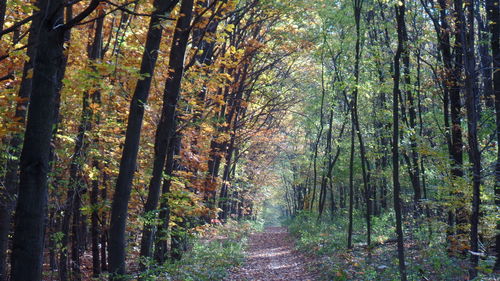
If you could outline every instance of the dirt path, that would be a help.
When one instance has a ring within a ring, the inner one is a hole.
[[[293,242],[286,229],[281,227],[268,227],[264,232],[252,234],[249,239],[249,244],[246,253],[247,259],[245,263],[242,267],[234,269],[226,279],[227,281],[260,280],[281,280],[298,281],[315,280],[314,275],[308,271],[310,262],[303,256],[295,250]]]

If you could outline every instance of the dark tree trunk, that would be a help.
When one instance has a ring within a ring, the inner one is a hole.
[[[452,72],[452,78],[450,92],[451,119],[452,123],[451,136],[452,149],[451,153],[452,163],[452,169],[451,173],[454,178],[463,177],[463,147],[461,121],[461,108],[462,110],[460,93],[461,89],[461,79],[463,64],[463,36],[459,16],[458,14],[463,7],[462,0],[454,0],[455,12],[454,10],[455,34],[454,52],[455,56]],[[456,210],[455,219],[458,226],[458,232],[463,234],[462,226],[467,223],[467,215],[464,207],[461,207]],[[463,196],[463,194],[459,193],[454,196]]]
[[[92,208],[91,219],[91,234],[92,262],[93,276],[98,277],[101,272],[101,265],[99,247],[100,230],[99,227],[99,212],[97,207],[99,196],[99,179],[100,175],[98,173],[92,180],[92,188],[90,194],[90,203]],[[96,22],[94,40],[91,48],[91,52],[89,56],[90,60],[102,60],[103,56],[103,36],[104,11],[100,9],[99,14],[101,16]],[[100,91],[95,91],[92,96],[92,102],[97,105],[101,105],[101,95]],[[95,171],[97,171],[101,168],[99,158],[98,156],[94,156],[92,162],[92,166]],[[99,112],[95,112],[94,121],[95,126],[99,125],[101,117]],[[99,141],[99,137],[94,137],[94,146],[97,146]]]
[[[500,69],[500,0],[486,0],[486,8],[491,36],[491,45],[493,61],[493,69]],[[493,78],[493,85],[495,100],[496,122],[496,137],[497,143],[500,143],[500,71],[494,71]],[[495,167],[495,203],[498,209],[500,206],[500,149],[497,145],[497,159]],[[495,250],[497,259],[495,265],[495,270],[500,270],[500,221],[497,220],[496,231],[497,229]]]
[[[130,196],[132,181],[136,167],[136,161],[139,148],[140,135],[144,113],[144,106],[147,102],[148,97],[155,66],[158,55],[158,51],[162,35],[161,21],[166,13],[172,10],[177,2],[176,0],[168,1],[155,0],[154,5],[155,9],[154,16],[151,18],[144,51],[141,64],[140,74],[146,77],[138,80],[131,103],[124,146],[120,163],[120,168],[112,203],[111,219],[109,232],[114,234],[108,237],[109,259],[109,272],[119,275],[125,274],[125,232],[128,204]],[[121,279],[117,276],[115,279]]]
[[[370,166],[366,156],[366,150],[360,126],[358,110],[358,97],[359,89],[358,91],[360,70],[361,48],[361,42],[360,23],[363,0],[354,0],[354,10],[356,25],[356,42],[355,51],[356,53],[355,58],[354,73],[356,84],[353,94],[353,104],[351,109],[356,132],[358,139],[360,150],[362,172],[364,187],[364,196],[366,204],[366,211],[365,215],[367,231],[367,244],[370,248],[371,240],[371,201]]]
[[[11,230],[11,225],[14,207],[15,207],[15,197],[18,191],[19,170],[19,157],[21,153],[21,145],[23,141],[22,133],[13,133],[8,145],[8,157],[6,165],[6,172],[4,178],[4,184],[5,188],[0,189],[0,280],[6,280],[8,275],[7,270],[7,264],[8,236]],[[24,126],[26,118],[26,112],[31,92],[31,88],[32,78],[28,75],[33,70],[33,66],[37,49],[35,46],[35,42],[37,39],[38,26],[40,25],[41,17],[35,17],[30,28],[30,33],[28,39],[28,45],[26,54],[28,58],[24,65],[21,83],[18,95],[19,99],[17,103],[14,118],[19,124],[19,126]],[[6,1],[2,1],[5,9]]]
[[[405,20],[405,5],[404,0],[395,5],[396,15],[398,39],[398,45],[394,60],[394,74],[393,78],[394,82],[393,97],[393,133],[392,152],[393,176],[394,208],[396,220],[397,248],[399,263],[400,280],[404,281],[408,280],[407,279],[404,252],[404,241],[402,223],[399,172],[399,111],[399,97],[401,93],[399,86],[401,77],[400,70],[400,59],[404,51],[404,31],[406,27]]]
[[[332,154],[332,147],[331,149],[332,144],[333,110],[330,110],[330,113],[328,125],[326,150],[325,154],[324,166],[323,164],[325,170],[322,175],[319,204],[318,205],[318,221],[321,218],[325,205],[327,193],[327,187],[331,181],[331,175],[332,157],[331,152]],[[333,209],[334,201],[333,188],[331,188],[331,204]],[[333,215],[333,210],[332,213]]]
[[[103,212],[102,216],[101,217],[101,227],[100,242],[101,246],[100,250],[101,269],[103,272],[108,270],[107,257],[107,244],[108,238],[107,219],[106,212]],[[102,202],[106,202],[107,198],[107,187],[109,183],[109,176],[105,171],[103,174],[103,188],[100,193]]]
[[[353,223],[354,191],[354,163],[355,141],[355,129],[354,120],[351,120],[351,140],[350,149],[349,172],[349,208],[348,215],[349,219],[348,226],[348,237],[347,244],[348,250],[352,248]],[[353,114],[351,111],[351,117]]]
[[[479,242],[478,231],[480,215],[480,196],[481,174],[481,157],[478,140],[477,130],[479,115],[479,99],[477,85],[476,62],[474,50],[474,36],[475,32],[474,27],[474,5],[471,0],[466,0],[464,4],[466,4],[465,15],[460,11],[460,21],[462,24],[463,38],[464,58],[466,102],[468,134],[468,148],[469,161],[472,166],[471,170],[472,174],[472,212],[470,218],[471,229],[470,234],[471,258],[470,279],[476,278],[478,272],[477,268],[479,260],[478,252],[479,248]]]
[[[310,210],[313,210],[316,196],[317,180],[317,163],[319,146],[323,133],[324,128],[323,119],[323,115],[324,115],[323,111],[326,92],[323,82],[322,87],[322,92],[320,108],[320,119],[319,130],[314,144],[313,165],[313,173],[312,190],[312,194],[311,201],[309,207]],[[324,64],[322,61],[322,68]],[[325,73],[322,73],[322,78],[324,74]]]
[[[239,86],[236,93],[235,92],[232,100],[230,109],[226,117],[226,122],[230,125],[226,130],[231,129],[231,140],[227,143],[222,146],[227,148],[225,152],[226,156],[224,169],[223,174],[223,184],[221,188],[220,195],[221,201],[219,206],[222,210],[221,217],[224,221],[226,219],[229,211],[228,200],[228,189],[229,187],[227,183],[230,175],[231,163],[233,151],[235,147],[236,135],[236,129],[239,112],[241,111],[241,100],[245,91],[245,87],[248,73],[249,64],[245,63],[239,82]]]
[[[234,130],[231,134],[231,137],[228,148],[226,152],[225,162],[222,181],[223,182],[220,193],[219,200],[219,208],[222,209],[220,214],[220,218],[222,221],[226,221],[230,212],[230,201],[228,192],[229,186],[228,182],[230,175],[231,163],[233,154],[235,141],[236,136]]]
[[[489,30],[488,26],[484,21],[480,11],[482,1],[475,0],[474,3],[475,7],[474,12],[474,16],[477,21],[478,29],[478,37],[477,50],[479,58],[482,84],[483,88],[482,87],[483,96],[485,100],[485,104],[488,109],[494,110],[494,97],[492,75],[492,57],[489,49],[490,45],[488,41],[489,38],[488,34]],[[481,111],[480,106],[477,110]]]
[[[16,209],[11,266],[11,280],[41,280],[44,243],[45,216],[47,203],[47,175],[49,168],[50,143],[52,136],[53,114],[56,103],[56,95],[58,83],[58,72],[63,61],[64,28],[58,26],[60,20],[63,16],[60,7],[64,3],[59,0],[53,1],[39,0],[36,5],[39,9],[41,14],[51,15],[43,19],[38,26],[37,55],[34,61],[31,98],[23,147],[20,162],[20,175],[18,199]]]
[[[408,163],[409,172],[410,178],[414,192],[414,204],[417,208],[422,197],[421,192],[419,158],[417,143],[416,134],[412,133],[409,137],[410,141],[410,155]],[[404,83],[406,84],[408,90],[405,91],[408,105],[409,126],[412,132],[416,131],[416,114],[415,103],[413,93],[409,88],[411,84],[410,73],[410,54],[407,48],[405,48],[402,54]],[[408,42],[408,35],[406,25],[402,25],[403,44],[405,47]]]
[[[0,0],[0,32],[3,31],[3,26],[4,26],[7,3],[7,0]],[[2,36],[0,34],[0,40]]]
[[[167,254],[168,246],[168,236],[170,217],[170,208],[168,198],[170,192],[171,182],[170,177],[163,181],[162,190],[162,196],[160,204],[160,209],[159,218],[161,223],[158,227],[156,238],[155,247],[154,257],[156,261],[160,264],[164,263],[168,257],[168,252]],[[181,136],[176,133],[172,138],[172,139],[169,143],[168,153],[164,172],[168,177],[172,176],[176,166],[177,166],[174,156],[180,153],[181,140]]]
[[[178,20],[174,32],[168,69],[173,70],[166,81],[163,99],[163,105],[160,120],[157,128],[155,140],[155,151],[152,176],[149,187],[148,198],[145,207],[145,213],[156,210],[158,204],[163,170],[165,166],[165,161],[167,157],[168,144],[175,130],[175,113],[180,93],[181,83],[184,70],[184,59],[188,40],[190,32],[190,27],[193,10],[193,0],[183,0],[180,11],[181,15]],[[143,245],[141,241],[141,256],[147,257],[151,256],[151,242],[152,242],[150,225],[146,225],[143,234],[146,234]]]

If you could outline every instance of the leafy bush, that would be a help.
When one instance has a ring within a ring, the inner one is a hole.
[[[296,245],[299,250],[307,253],[317,255],[319,259],[317,266],[325,280],[399,280],[399,274],[395,239],[394,216],[391,211],[372,218],[372,246],[370,250],[366,246],[366,229],[365,220],[362,213],[355,213],[353,224],[353,249],[347,250],[347,234],[348,218],[347,214],[341,214],[327,220],[317,221],[317,214],[309,212],[301,212],[294,217],[284,222],[290,232],[296,239]],[[405,227],[406,260],[409,280],[463,280],[467,275],[468,257],[450,256],[447,251],[445,231],[439,231],[439,225],[430,225],[426,223],[412,223]],[[480,262],[480,279],[491,274],[492,261],[487,259]],[[429,232],[427,227],[433,227],[433,231]]]
[[[253,231],[262,229],[263,222],[259,221],[250,221],[238,222],[230,219],[226,224],[214,226],[207,229],[202,233],[197,236],[190,251],[184,254],[181,260],[178,261],[168,262],[163,265],[157,265],[151,260],[145,261],[149,270],[142,272],[139,276],[141,280],[169,280],[198,281],[221,280],[225,277],[229,268],[240,265],[244,260],[244,249],[248,235]]]

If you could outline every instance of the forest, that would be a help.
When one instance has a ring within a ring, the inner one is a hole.
[[[500,280],[500,0],[31,0],[0,0],[0,281],[91,280]]]

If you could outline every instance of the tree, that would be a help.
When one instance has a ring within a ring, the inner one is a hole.
[[[400,189],[399,172],[399,106],[400,86],[400,60],[403,53],[406,52],[407,46],[405,46],[404,30],[406,29],[405,18],[405,2],[403,1],[395,5],[398,39],[398,45],[394,59],[394,73],[393,78],[394,82],[393,95],[393,129],[392,152],[393,175],[394,207],[396,221],[397,246],[399,265],[400,277],[403,281],[407,280],[404,250],[404,243],[402,223]]]
[[[180,16],[175,27],[171,49],[168,69],[171,73],[167,79],[165,85],[160,121],[157,127],[155,142],[155,151],[153,169],[153,174],[150,182],[149,189],[148,200],[145,206],[145,212],[151,212],[155,210],[158,204],[163,171],[165,166],[169,144],[176,130],[175,121],[175,113],[181,89],[181,83],[184,71],[184,60],[188,41],[191,29],[191,22],[194,0],[183,0],[181,5]],[[148,257],[151,255],[152,235],[150,226],[146,226],[143,232],[143,240],[141,243],[141,255]]]
[[[130,112],[128,118],[125,142],[120,163],[120,170],[116,184],[111,214],[110,233],[114,233],[109,238],[109,271],[116,274],[114,278],[118,280],[123,277],[118,276],[125,274],[125,230],[127,215],[127,211],[133,177],[136,166],[136,161],[139,148],[140,130],[141,132],[142,122],[152,80],[158,56],[158,52],[162,36],[162,31],[161,22],[164,18],[175,6],[178,1],[165,1],[155,0],[154,5],[155,11],[150,21],[145,48],[143,53],[140,73],[145,77],[137,82],[133,97],[130,106]]]
[[[30,104],[28,111],[28,118],[20,163],[20,175],[18,199],[16,208],[14,234],[12,253],[11,280],[40,280],[43,254],[44,238],[44,223],[47,200],[47,175],[49,162],[50,142],[52,135],[53,114],[56,103],[55,96],[59,83],[57,74],[63,58],[64,32],[90,14],[97,6],[100,1],[93,1],[85,10],[70,21],[63,24],[60,21],[62,17],[62,10],[58,8],[63,2],[52,2],[41,0],[36,3],[41,14],[47,14],[52,16],[46,18],[42,18],[37,32],[38,44],[34,63]]]

